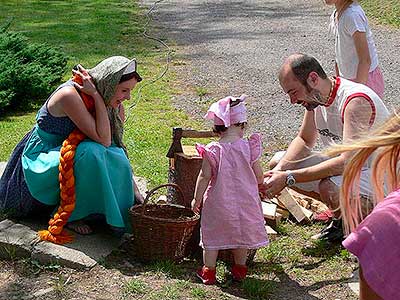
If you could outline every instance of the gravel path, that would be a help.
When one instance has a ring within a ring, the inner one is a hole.
[[[294,52],[301,52],[313,55],[320,61],[329,75],[334,73],[334,49],[333,39],[327,34],[329,16],[333,8],[325,5],[321,0],[251,0],[246,1],[230,0],[183,0],[171,1],[165,0],[157,4],[153,15],[155,24],[159,31],[156,35],[168,41],[176,51],[173,58],[173,68],[183,84],[178,88],[183,93],[176,97],[175,104],[200,120],[205,108],[204,101],[221,98],[227,95],[238,95],[245,93],[250,96],[248,103],[250,130],[263,132],[265,144],[270,151],[274,151],[291,141],[297,131],[302,119],[303,108],[290,105],[288,98],[281,90],[277,78],[277,73],[284,58]],[[372,28],[379,53],[380,63],[385,79],[386,87],[385,101],[391,109],[400,105],[400,83],[397,79],[400,73],[400,31],[372,24]],[[198,89],[206,90],[208,94],[200,99]],[[144,5],[151,5],[155,1],[145,0]]]

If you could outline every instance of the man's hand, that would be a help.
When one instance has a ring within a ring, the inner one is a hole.
[[[270,171],[269,171],[264,174],[265,180],[263,184],[266,196],[270,199],[274,198],[274,196],[278,195],[285,188],[286,184],[287,173],[284,171],[278,171],[272,170]]]
[[[262,184],[258,184],[258,187],[259,195],[261,199],[265,199],[267,196],[266,192],[267,192],[265,187],[263,182]]]

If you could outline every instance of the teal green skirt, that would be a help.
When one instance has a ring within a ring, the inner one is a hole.
[[[76,206],[69,220],[73,221],[81,219],[93,214],[100,214],[104,215],[107,223],[112,226],[128,229],[130,226],[128,210],[134,203],[132,171],[129,161],[123,149],[114,145],[107,147],[88,139],[80,143],[77,148],[74,161],[74,167],[76,198]],[[60,201],[59,192],[58,169],[61,144],[65,138],[58,135],[50,134],[36,127],[26,145],[22,157],[22,163],[25,179],[30,192],[34,198],[46,205],[58,205]]]

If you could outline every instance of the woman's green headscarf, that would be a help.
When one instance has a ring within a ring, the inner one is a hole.
[[[118,146],[123,148],[126,153],[126,148],[122,141],[123,137],[123,123],[119,115],[118,110],[108,106],[112,97],[114,96],[116,88],[125,72],[125,71],[130,70],[126,73],[136,72],[136,61],[122,56],[114,56],[106,59],[101,62],[93,68],[88,71],[93,80],[96,87],[101,96],[102,96],[107,107],[111,128],[113,141]]]

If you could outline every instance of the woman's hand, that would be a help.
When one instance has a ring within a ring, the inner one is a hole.
[[[82,85],[77,84],[79,83],[74,82],[75,87],[76,87],[82,92],[91,96],[96,95],[94,94],[98,93],[97,89],[91,77],[85,68],[84,68],[80,65],[78,65],[78,70],[72,70],[73,74],[78,76],[81,77],[82,81]]]

